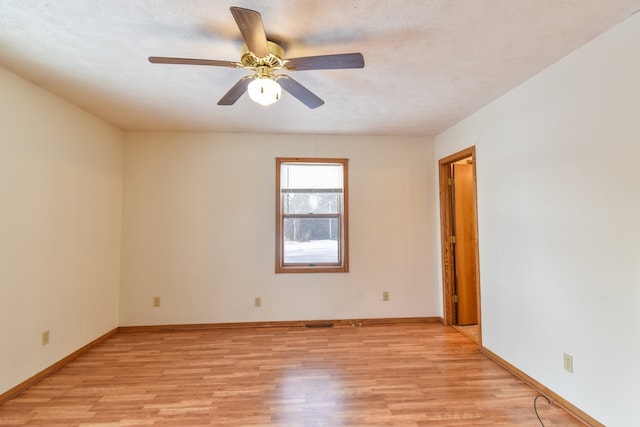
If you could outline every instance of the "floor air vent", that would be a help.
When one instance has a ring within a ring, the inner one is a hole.
[[[333,328],[333,323],[316,323],[312,324],[305,324],[305,327],[308,328]]]

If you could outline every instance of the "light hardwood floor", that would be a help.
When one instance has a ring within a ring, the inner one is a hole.
[[[480,343],[480,338],[479,325],[474,325],[452,326],[461,333],[466,336],[474,342],[478,344]]]
[[[480,353],[476,344],[452,328],[436,324],[417,324],[313,329],[303,327],[227,329],[151,332],[119,332],[51,376],[0,406],[0,426],[332,426],[539,426],[533,407],[536,392]],[[578,426],[583,425],[560,408],[539,398],[539,413],[546,426]]]

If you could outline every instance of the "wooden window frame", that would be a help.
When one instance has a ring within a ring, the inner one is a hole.
[[[340,158],[317,158],[277,157],[276,162],[276,251],[275,273],[341,273],[348,272],[348,204],[348,159]],[[308,215],[294,214],[285,215],[283,212],[281,187],[280,182],[281,166],[286,163],[341,164],[343,169],[342,208],[341,214],[312,214]],[[284,264],[284,223],[285,217],[327,218],[341,216],[341,220],[339,243],[339,262],[327,264],[318,263],[314,264]]]

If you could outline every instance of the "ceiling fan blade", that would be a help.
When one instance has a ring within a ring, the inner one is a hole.
[[[339,69],[362,68],[364,67],[364,59],[362,53],[349,53],[347,54],[339,54],[315,56],[304,57],[289,59],[286,60],[284,68],[297,71],[307,70],[330,69]]]
[[[307,106],[312,109],[316,108],[324,104],[324,101],[318,97],[302,85],[290,77],[285,75],[280,75],[277,81],[281,86],[284,89]]]
[[[160,57],[151,56],[147,59],[152,63],[169,64],[201,65],[214,66],[229,67],[236,68],[241,66],[241,64],[235,62],[229,61],[214,60],[198,59],[182,58]]]
[[[241,79],[220,99],[217,104],[220,105],[233,105],[246,91],[249,84],[251,80],[251,76],[246,76]]]
[[[255,55],[260,58],[268,56],[269,52],[267,42],[267,38],[265,33],[261,16],[257,11],[238,7],[231,7],[230,10],[239,28],[245,42],[250,51]]]

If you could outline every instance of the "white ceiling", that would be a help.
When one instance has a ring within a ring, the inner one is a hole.
[[[249,0],[0,0],[0,65],[125,130],[164,130],[378,135],[436,135],[640,9],[640,0],[274,0],[270,1]],[[233,106],[217,106],[216,101],[248,71],[239,69],[185,65],[150,64],[147,56],[167,56],[238,61],[242,38],[228,7],[237,6],[260,11],[269,39],[284,42],[286,57],[362,52],[365,59],[365,69],[298,71],[290,74],[326,102],[314,111],[285,93],[279,102],[267,108],[251,102],[246,94]]]

